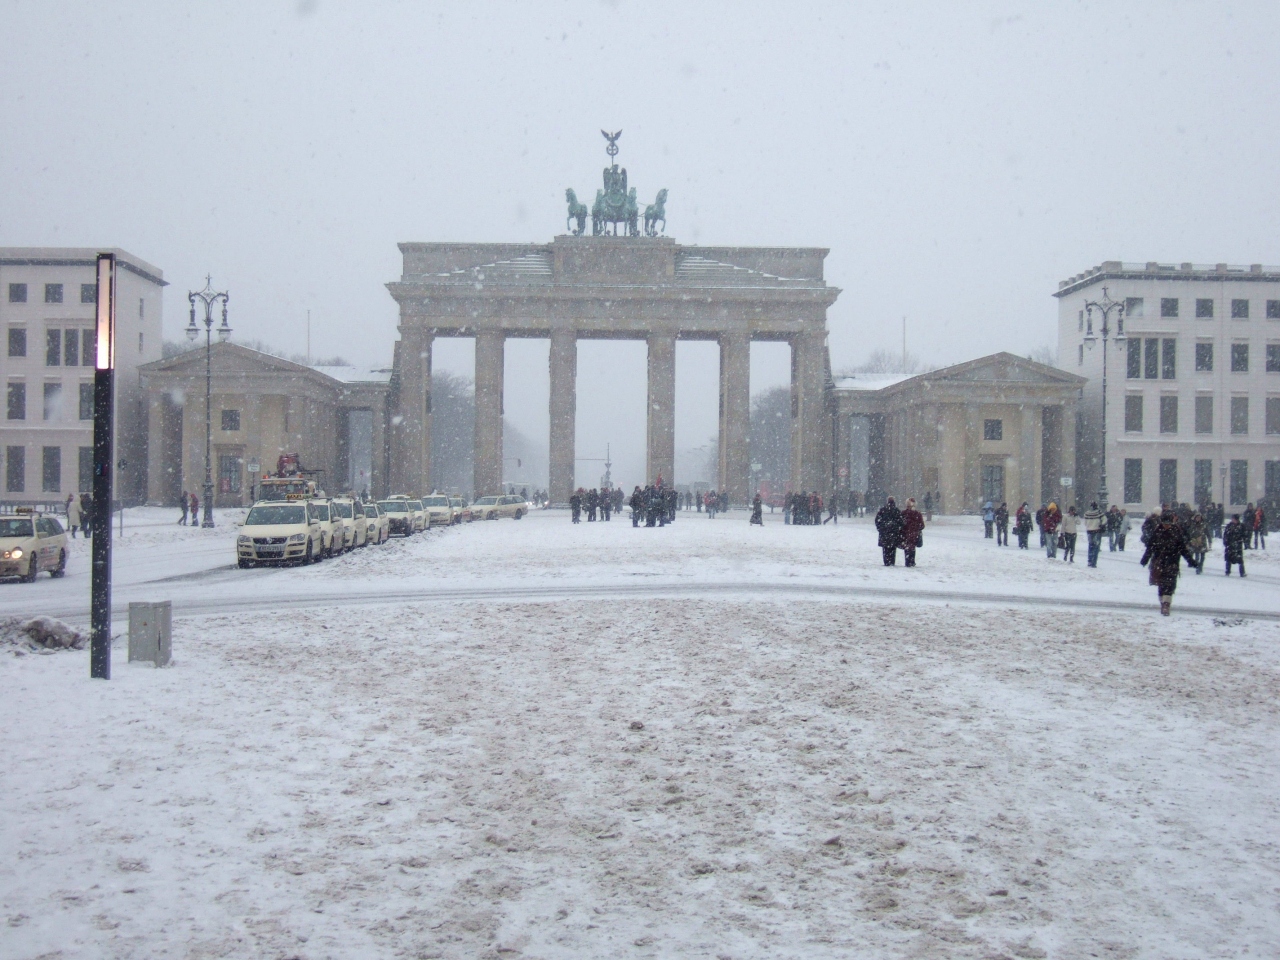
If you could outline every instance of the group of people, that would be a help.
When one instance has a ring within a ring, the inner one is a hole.
[[[618,489],[597,489],[585,490],[580,487],[570,495],[569,502],[573,523],[579,523],[585,510],[587,522],[595,522],[599,513],[601,521],[610,521],[612,513],[621,512],[624,500],[622,491]]]
[[[660,476],[657,481],[642,488],[637,484],[630,498],[632,524],[635,528],[643,522],[646,527],[664,526],[674,522],[680,501],[678,493],[672,488],[665,486]]]
[[[818,525],[837,519],[839,494],[835,494],[827,506],[827,518],[823,519],[824,502],[820,494],[803,491],[799,493],[788,494],[784,501],[784,523],[796,525]]]
[[[200,500],[194,492],[183,491],[180,496],[180,505],[181,515],[178,521],[178,525],[188,525],[188,515],[190,518],[190,525],[195,526],[199,525],[199,514]]]
[[[1187,505],[1166,503],[1155,509],[1144,521],[1141,537],[1147,547],[1140,562],[1149,568],[1149,583],[1157,587],[1162,615],[1169,615],[1183,559],[1198,573],[1202,573],[1205,555],[1214,535],[1214,524],[1200,512],[1191,512]],[[1247,528],[1240,514],[1232,514],[1230,521],[1221,528],[1226,576],[1230,576],[1233,568],[1238,566],[1240,576],[1245,577],[1244,550],[1253,548],[1251,541],[1258,542],[1265,548],[1265,513],[1251,504],[1245,514],[1252,522],[1252,528]],[[1260,527],[1262,531],[1260,541],[1258,531]]]
[[[78,499],[75,494],[68,494],[65,503],[68,531],[73,539],[78,531],[82,531],[86,539],[90,538],[93,512],[93,497],[87,493],[80,493]]]
[[[885,566],[896,566],[897,549],[903,549],[905,567],[914,567],[916,563],[916,550],[923,545],[923,532],[927,518],[918,510],[915,498],[908,498],[905,509],[899,510],[893,497],[889,497],[884,505],[877,511],[874,521]]]

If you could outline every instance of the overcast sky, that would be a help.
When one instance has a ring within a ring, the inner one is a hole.
[[[1107,259],[1277,264],[1278,4],[1260,3],[678,3],[455,4],[302,2],[130,3],[3,2],[0,245],[121,246],[165,270],[167,336],[180,338],[187,290],[202,286],[206,271],[230,294],[236,335],[302,351],[309,308],[314,354],[389,363],[397,313],[383,284],[399,275],[398,241],[542,241],[564,231],[564,188],[592,196],[605,160],[600,128],[624,129],[619,158],[644,203],[668,187],[668,234],[683,243],[828,246],[827,280],[844,291],[830,313],[832,365],[852,366],[877,347],[899,349],[904,314],[911,352],[939,364],[1005,349],[1025,353],[1054,339],[1056,281]],[[631,471],[643,445],[643,348],[630,344],[585,348],[580,363],[580,447],[613,445]],[[696,447],[716,432],[716,355],[689,343],[679,352],[678,447]],[[545,343],[508,350],[508,413],[527,433],[546,434]],[[753,352],[753,389],[783,382],[787,367],[778,347]],[[470,344],[440,346],[437,365],[469,373]]]

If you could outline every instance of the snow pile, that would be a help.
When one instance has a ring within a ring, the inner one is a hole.
[[[31,619],[13,618],[0,619],[0,644],[15,648],[15,653],[20,655],[27,650],[43,652],[53,652],[59,650],[84,650],[89,642],[89,638],[60,620],[45,616],[39,616]]]

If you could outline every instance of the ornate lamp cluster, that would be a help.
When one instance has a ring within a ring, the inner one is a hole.
[[[1103,298],[1099,301],[1085,301],[1087,324],[1084,343],[1091,351],[1100,337],[1103,344],[1102,394],[1100,483],[1098,490],[1099,507],[1104,511],[1108,508],[1109,493],[1107,483],[1106,461],[1107,353],[1106,347],[1108,342],[1113,340],[1119,348],[1128,340],[1124,331],[1125,303],[1111,299],[1107,287],[1103,287]],[[1100,316],[1100,327],[1097,335],[1094,331],[1094,318],[1095,310]],[[1111,326],[1111,317],[1115,314],[1115,331],[1113,336]]]

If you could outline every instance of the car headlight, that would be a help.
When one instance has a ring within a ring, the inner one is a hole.
[[[7,554],[7,556],[13,559],[20,559],[25,554],[21,548],[16,548]]]
[[[308,535],[302,533],[291,535],[288,539],[288,543],[300,543],[306,540]]]
[[[252,543],[252,537],[248,536],[239,536],[237,542],[240,545],[248,545]]]

